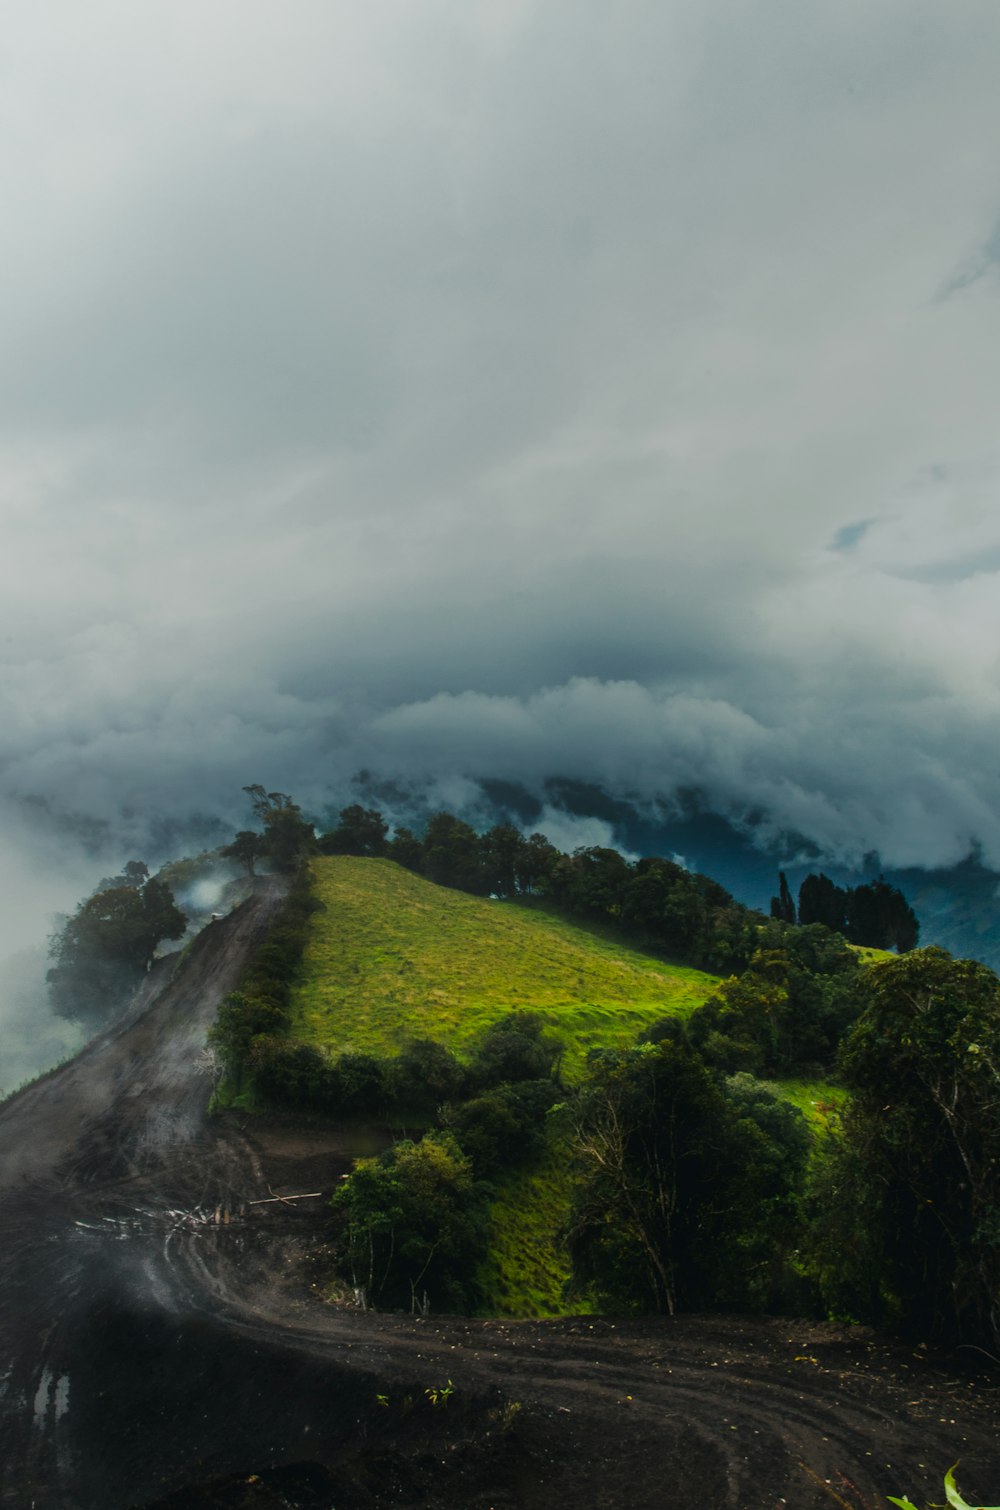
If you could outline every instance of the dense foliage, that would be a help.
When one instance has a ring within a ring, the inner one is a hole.
[[[272,1058],[283,1061],[288,1084],[295,1086],[292,1099],[307,1100],[312,1066],[309,1051],[287,1039],[290,994],[306,940],[308,920],[319,904],[313,896],[307,872],[303,868],[295,879],[263,946],[255,953],[242,977],[239,989],[224,997],[208,1039],[224,1061],[228,1089],[238,1094],[255,1074],[265,1073]]]
[[[460,1066],[442,1046],[423,1040],[409,1045],[396,1059],[368,1061],[374,1074],[369,1090],[381,1111],[409,1115],[422,1106],[426,1131],[418,1143],[404,1137],[378,1158],[360,1161],[331,1204],[343,1240],[342,1267],[370,1303],[454,1309],[469,1309],[477,1302],[477,1270],[487,1255],[487,1209],[494,1192],[493,1181],[512,1168],[532,1163],[543,1151],[545,1120],[556,1099],[555,1055],[539,1021],[529,1014],[513,1013],[484,1034],[468,1066]],[[432,1107],[430,1091],[438,1093],[438,1104]],[[347,1055],[331,1067],[336,1075]],[[420,1079],[428,1071],[433,1084]]]
[[[685,1025],[665,1021],[654,1053],[605,1056],[582,1091],[576,1109],[578,1145],[588,1171],[573,1233],[576,1273],[612,1302],[665,1308],[822,1303],[838,1317],[867,1321],[919,1340],[1000,1344],[1000,981],[987,967],[928,948],[863,968],[839,969],[831,935],[815,926],[797,931],[818,953],[829,974],[795,980],[789,961],[796,945],[789,929],[786,951],[762,951],[743,978],[734,978]],[[797,1033],[834,1032],[844,1032],[837,1057],[838,1075],[851,1094],[842,1119],[831,1124],[811,1160],[806,1201],[806,1152],[784,1108],[746,1070],[786,1070]]]
[[[475,1303],[475,1272],[487,1249],[487,1228],[484,1203],[476,1191],[471,1164],[453,1139],[445,1135],[427,1135],[418,1143],[403,1139],[377,1158],[361,1160],[332,1201],[343,1232],[345,1266],[368,1302],[393,1307],[469,1310]]]
[[[852,1095],[841,1136],[832,1142],[818,1181],[814,1246],[826,1293],[833,1307],[923,1339],[1000,1343],[1000,980],[985,966],[930,948],[873,966],[863,980],[863,1011],[840,1051],[840,1072]]]
[[[809,1143],[803,1117],[747,1075],[720,1083],[685,1042],[666,1040],[655,1046],[596,1057],[591,1075],[570,1108],[582,1178],[571,1224],[570,1243],[576,1281],[613,1306],[667,1311],[765,1306],[782,1297],[792,1283],[786,1267],[798,1226],[798,1201]]]
[[[745,1070],[756,1075],[784,1077],[795,1074],[823,1074],[831,1069],[839,1043],[860,1009],[859,983],[864,969],[856,952],[847,947],[841,937],[819,924],[795,927],[774,921],[758,929],[757,944],[744,973],[725,980],[716,995],[694,1013],[689,1024],[690,1039],[710,1064],[726,1072]]]

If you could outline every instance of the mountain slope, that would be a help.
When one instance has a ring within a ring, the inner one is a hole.
[[[393,1053],[412,1037],[434,1037],[458,1053],[468,1049],[483,1029],[512,1008],[536,1011],[566,1047],[564,1070],[571,1076],[580,1070],[589,1049],[631,1043],[642,1029],[665,1015],[686,1015],[713,993],[717,978],[688,967],[669,964],[523,904],[474,897],[427,881],[389,861],[338,856],[318,859],[313,864],[314,884],[324,909],[314,917],[301,980],[292,1002],[293,1033],[303,1041],[339,1051]]]

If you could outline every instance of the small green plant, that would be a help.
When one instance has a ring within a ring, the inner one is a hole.
[[[976,1507],[969,1505],[959,1493],[954,1476],[954,1470],[957,1463],[945,1473],[944,1484],[946,1496],[949,1505],[955,1510],[1000,1510],[1000,1507]],[[906,1497],[901,1498],[889,1496],[889,1502],[903,1510],[917,1510],[916,1506]]]
[[[521,1402],[514,1400],[508,1400],[499,1410],[499,1424],[504,1431],[509,1431],[522,1407]]]
[[[425,1388],[424,1393],[430,1404],[434,1407],[447,1405],[449,1399],[454,1392],[454,1386],[450,1377],[445,1385]]]
[[[375,1396],[376,1403],[383,1408],[388,1408],[390,1403],[387,1395],[378,1392]]]

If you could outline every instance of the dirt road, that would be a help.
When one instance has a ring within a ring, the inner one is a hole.
[[[246,1127],[207,1118],[209,1084],[198,1063],[206,1027],[280,904],[280,886],[266,880],[237,913],[208,927],[178,964],[159,967],[126,1022],[70,1064],[0,1108],[0,1348],[0,1505],[9,1510],[125,1510],[128,1506],[334,1507],[418,1506],[430,1510],[544,1510],[692,1506],[734,1510],[884,1505],[886,1492],[940,1499],[941,1475],[957,1457],[966,1497],[1000,1498],[999,1377],[969,1374],[855,1331],[779,1320],[684,1317],[673,1321],[580,1320],[548,1323],[395,1318],[331,1308],[312,1289],[323,1264],[325,1204],[250,1206],[273,1189],[331,1190],[351,1159],[344,1130],[333,1125]]]

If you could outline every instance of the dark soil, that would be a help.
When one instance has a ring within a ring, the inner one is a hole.
[[[0,1107],[0,1204],[3,1216],[0,1411],[1,1506],[25,1510],[197,1510],[220,1507],[260,1510],[364,1510],[408,1506],[432,1510],[564,1510],[594,1507],[719,1510],[885,1506],[888,1492],[940,1500],[942,1473],[956,1458],[966,1499],[995,1504],[1000,1488],[1000,1376],[974,1351],[946,1358],[892,1345],[859,1329],[760,1318],[593,1319],[520,1323],[372,1315],[320,1299],[329,1260],[325,1199],[357,1153],[378,1146],[385,1133],[322,1122],[211,1120],[198,1055],[216,1006],[275,914],[281,888],[267,880],[236,914],[207,928],[174,972],[161,966],[127,1022],[68,1065]],[[316,1191],[320,1198],[254,1206],[271,1195]]]

